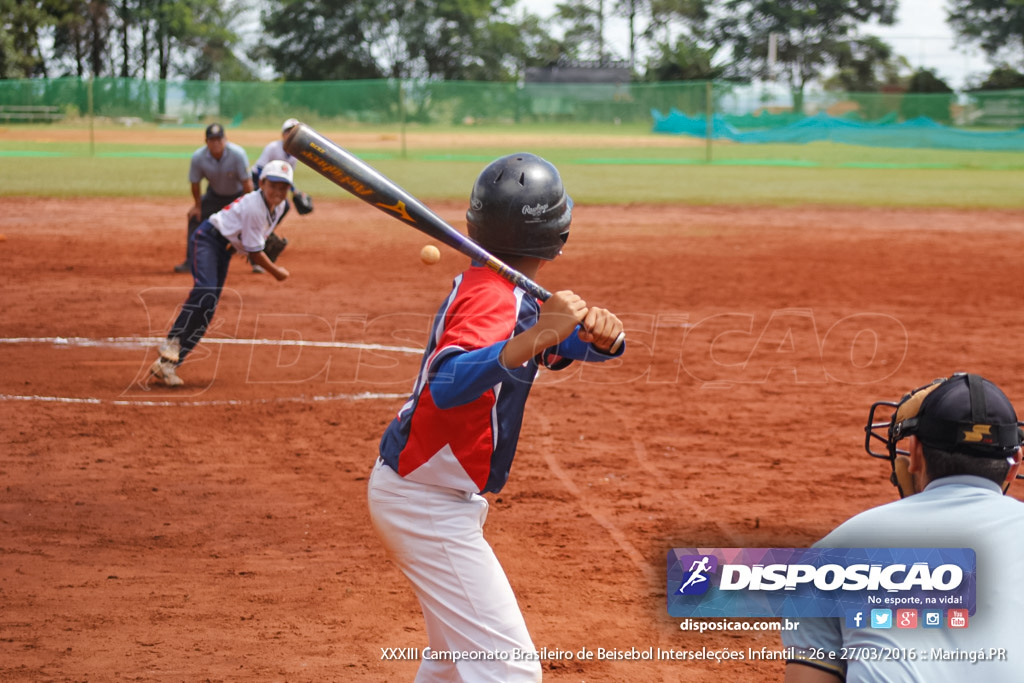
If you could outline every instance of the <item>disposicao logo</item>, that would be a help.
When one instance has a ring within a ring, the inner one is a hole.
[[[715,573],[718,567],[718,558],[713,555],[690,555],[678,558],[681,566],[687,569],[677,594],[684,595],[700,595],[706,593],[711,584],[708,576]]]
[[[975,551],[963,548],[687,548],[670,549],[667,558],[667,605],[670,616],[804,617],[839,616],[852,628],[921,628],[924,608],[962,609],[968,616],[974,611],[977,581]],[[888,623],[876,622],[873,610],[892,609]],[[905,619],[898,623],[895,608],[914,611],[904,613]]]
[[[904,564],[881,565],[864,563],[845,566],[834,564],[819,566],[804,564],[773,564],[765,566],[725,565],[723,569],[720,590],[738,590],[759,591],[794,590],[802,584],[812,584],[821,591],[842,590],[846,591],[879,590],[896,591],[917,588],[925,590],[951,590],[960,586],[963,579],[963,571],[958,565],[944,564],[932,569],[923,561],[908,567]]]

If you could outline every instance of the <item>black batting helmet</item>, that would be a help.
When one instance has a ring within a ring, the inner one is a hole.
[[[500,255],[528,256],[551,261],[557,256],[568,236],[573,202],[566,193],[557,169],[544,159],[530,153],[518,153],[499,158],[487,166],[480,174],[474,186],[466,216],[470,237],[486,249]]]

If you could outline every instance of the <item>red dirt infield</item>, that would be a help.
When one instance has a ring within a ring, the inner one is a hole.
[[[183,257],[186,204],[182,201],[5,199],[0,242],[0,352],[0,681],[411,681],[417,662],[388,656],[427,644],[418,605],[369,525],[364,491],[380,434],[410,390],[430,317],[467,259],[444,248],[438,266],[420,264],[424,236],[355,201],[319,201],[310,217],[288,216],[280,230],[292,242],[281,258],[293,276],[281,284],[235,260],[211,334],[179,371],[187,386],[175,391],[146,384],[145,372],[192,279],[170,271]],[[673,547],[803,547],[860,510],[895,499],[886,464],[863,453],[863,428],[870,404],[961,369],[983,373],[1024,406],[1024,363],[1016,330],[1022,218],[1019,212],[649,206],[579,206],[566,252],[537,278],[550,290],[570,288],[621,316],[630,335],[622,362],[541,375],[531,397],[509,485],[491,500],[486,532],[515,589],[537,648],[546,648],[545,681],[636,681],[779,680],[783,663],[751,659],[750,650],[781,649],[777,632],[685,632],[666,612],[666,554]],[[741,653],[743,659],[678,662],[598,658],[599,648],[622,655],[651,649]],[[460,226],[463,205],[438,204],[441,216]]]

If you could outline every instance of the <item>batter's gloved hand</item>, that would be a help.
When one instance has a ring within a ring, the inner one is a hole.
[[[263,251],[272,262],[276,262],[278,257],[288,244],[288,240],[280,236],[275,233],[271,233],[266,239]]]
[[[313,201],[311,196],[304,192],[295,192],[293,195],[293,199],[297,212],[301,215],[310,214],[313,210]]]

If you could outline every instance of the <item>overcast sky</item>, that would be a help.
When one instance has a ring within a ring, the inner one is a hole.
[[[976,45],[969,48],[956,42],[950,28],[945,22],[947,13],[944,0],[900,0],[896,26],[873,27],[870,32],[880,37],[893,46],[897,53],[907,58],[913,67],[930,67],[951,86],[958,89],[965,85],[965,81],[973,76],[975,81],[981,81],[992,69]]]
[[[962,88],[970,77],[987,74],[991,69],[980,52],[975,48],[969,50],[956,44],[951,31],[946,22],[945,0],[899,0],[897,24],[888,27],[872,26],[864,32],[879,36],[891,45],[897,53],[907,58],[913,68],[924,67],[934,69],[936,73],[952,87],[956,89]],[[606,38],[621,59],[628,55],[628,34],[622,20],[612,20]],[[521,5],[540,17],[550,17],[554,4],[553,0],[520,0]],[[610,0],[606,0],[606,5],[611,5]]]

